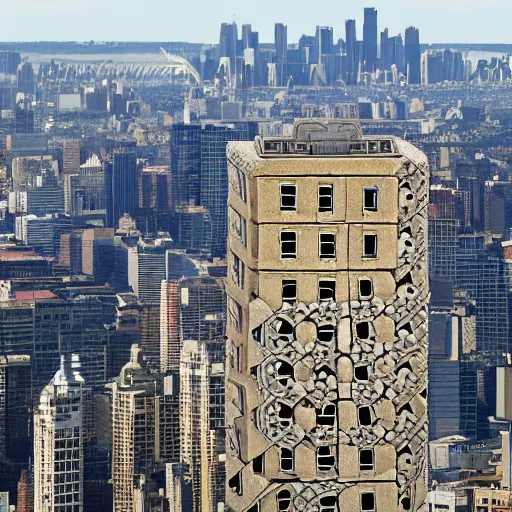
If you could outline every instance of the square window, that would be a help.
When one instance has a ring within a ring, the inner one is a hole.
[[[281,211],[296,211],[297,204],[296,203],[296,195],[297,189],[295,184],[281,183],[280,186],[280,207]]]
[[[282,300],[284,304],[284,302],[291,303],[295,303],[297,298],[297,287],[296,280],[282,280]]]
[[[372,415],[371,410],[369,406],[362,406],[358,408],[358,414],[359,424],[362,426],[370,426],[372,423]]]
[[[333,213],[333,185],[320,185],[318,188],[318,213]]]
[[[363,237],[363,257],[368,258],[373,258],[377,257],[377,234],[372,234],[366,233]]]
[[[366,211],[377,211],[378,207],[378,188],[374,187],[363,188],[363,209]]]
[[[370,323],[368,322],[361,322],[356,324],[356,333],[358,338],[363,339],[368,339],[370,336]]]
[[[363,279],[359,279],[359,295],[360,299],[369,299],[373,297],[373,283],[371,279],[367,278],[361,278]]]
[[[336,256],[336,237],[334,233],[319,233],[319,255],[321,259],[334,259]]]
[[[319,298],[319,301],[336,301],[336,281],[332,280],[319,280],[319,290],[318,294]]]
[[[297,259],[297,233],[294,231],[281,231],[280,237],[281,247],[281,259]]]
[[[288,448],[280,447],[280,468],[282,472],[292,472],[294,469],[294,457],[292,449]]]
[[[317,469],[320,471],[329,471],[334,467],[335,463],[335,457],[331,453],[331,446],[322,446],[317,448]]]
[[[369,380],[369,365],[367,364],[359,364],[361,365],[356,365],[354,368],[354,376],[356,380],[356,381],[365,382]]]
[[[375,512],[375,493],[373,492],[363,492],[360,494],[361,510],[363,512]]]
[[[359,467],[360,471],[374,471],[374,452],[372,448],[365,448],[359,450]]]
[[[334,427],[336,419],[336,406],[333,404],[327,404],[322,407],[321,411],[317,409],[317,424],[324,427]]]

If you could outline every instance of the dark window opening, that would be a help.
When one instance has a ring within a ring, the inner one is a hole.
[[[357,381],[368,381],[369,377],[369,365],[358,365],[354,367],[354,376]]]
[[[291,503],[291,492],[285,489],[278,492],[277,496],[278,512],[288,512],[290,511]]]
[[[280,319],[280,323],[277,329],[277,332],[281,335],[291,335],[293,332],[293,328],[290,322],[286,321],[287,320]]]
[[[296,232],[292,231],[281,231],[281,258],[296,259],[297,257],[297,236]]]
[[[279,410],[278,415],[281,426],[285,428],[291,426],[293,422],[293,412],[292,408],[287,405],[283,403],[279,403]]]
[[[321,410],[317,410],[317,424],[321,426],[328,427],[334,427],[336,418],[336,406],[332,404],[328,404],[323,406]]]
[[[363,197],[363,204],[364,210],[371,211],[377,211],[378,207],[378,189],[374,187],[370,187],[368,188],[364,188]]]
[[[361,339],[368,339],[370,336],[370,323],[368,322],[361,322],[357,324],[356,325],[356,329],[357,337]]]
[[[359,282],[359,295],[361,299],[370,298],[373,296],[373,284],[371,279],[360,279]]]
[[[363,252],[363,256],[368,258],[377,256],[377,234],[364,234],[363,243],[364,243]]]
[[[296,211],[296,192],[297,192],[295,184],[280,184],[280,194],[281,198],[280,207],[281,211]]]
[[[320,258],[325,259],[332,259],[336,257],[336,239],[335,234],[331,233],[320,233],[319,238],[319,254]]]
[[[317,448],[317,467],[319,471],[328,471],[334,467],[335,463],[335,457],[331,453],[331,448],[328,446],[322,446]]]
[[[409,497],[406,497],[401,500],[401,503],[404,510],[405,511],[409,511],[411,508],[411,501]]]
[[[229,480],[228,484],[231,490],[235,493],[239,495],[243,494],[242,493],[242,482],[240,472],[239,472]]]
[[[320,512],[335,512],[337,507],[337,500],[335,496],[326,496],[320,499]]]
[[[333,189],[332,185],[320,185],[318,189],[318,212],[323,213],[333,213]]]
[[[261,454],[253,459],[252,464],[252,466],[254,474],[263,474],[264,472],[264,454]]]
[[[375,493],[373,492],[362,492],[361,495],[361,511],[366,512],[374,512],[375,510]]]
[[[322,325],[317,328],[317,337],[319,341],[326,342],[331,342],[333,338],[335,329],[334,326],[330,325]]]
[[[360,449],[359,454],[359,465],[360,471],[374,471],[374,453],[373,449],[369,448],[370,449]]]
[[[281,471],[285,472],[289,472],[293,471],[294,467],[294,458],[292,450],[288,448],[281,447],[280,452],[280,465]]]
[[[296,280],[282,280],[282,302],[295,303],[297,296],[297,287]]]
[[[288,363],[284,361],[279,361],[276,366],[278,377],[277,379],[281,385],[286,385],[288,380],[289,379],[293,379],[294,374],[292,366]]]
[[[370,407],[366,406],[362,406],[358,408],[358,414],[359,424],[362,426],[370,426],[372,423],[372,416]]]
[[[336,282],[332,280],[319,280],[319,301],[336,301]]]

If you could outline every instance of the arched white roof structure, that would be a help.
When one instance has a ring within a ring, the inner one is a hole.
[[[169,62],[168,66],[185,74],[191,75],[199,85],[201,83],[201,79],[199,74],[197,70],[193,67],[191,63],[184,58],[173,54],[168,53],[164,48],[159,48],[164,56]]]

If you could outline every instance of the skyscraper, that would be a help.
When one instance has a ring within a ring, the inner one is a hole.
[[[112,472],[114,499],[114,511],[119,512],[134,512],[141,509],[140,492],[141,487],[150,481],[157,462],[179,462],[173,459],[179,452],[174,444],[179,438],[178,424],[176,419],[177,403],[172,397],[177,398],[177,387],[174,383],[175,376],[149,373],[138,345],[133,345],[131,349],[130,361],[123,367],[120,374],[109,387],[112,394]]]
[[[230,60],[230,67],[232,75],[235,71],[235,65],[237,50],[238,32],[236,23],[222,23],[221,27],[220,38],[220,57],[228,57]]]
[[[264,137],[228,145],[230,181],[229,208],[227,363],[227,505],[233,511],[306,509],[352,511],[418,511],[426,499],[425,479],[427,331],[427,302],[429,294],[427,263],[428,164],[425,155],[401,139],[363,137],[357,122],[318,119],[297,121],[289,139]]]
[[[83,455],[85,395],[84,380],[80,374],[80,365],[78,355],[61,356],[61,366],[51,381],[42,391],[35,414],[34,425],[34,508],[35,512],[62,512],[69,510],[81,512],[83,508],[83,489],[84,467]]]
[[[377,53],[377,35],[378,31],[377,24],[377,10],[374,8],[365,8],[364,11],[363,38],[363,53],[364,71],[369,72],[374,72],[376,67]]]
[[[63,174],[73,174],[78,173],[80,166],[80,139],[66,139],[63,143]]]
[[[346,20],[346,52],[347,56],[346,61],[346,78],[345,80],[347,85],[354,85],[357,83],[358,65],[359,64],[357,50],[356,28],[356,24],[355,20]]]
[[[406,29],[405,34],[405,61],[407,77],[407,82],[410,84],[419,84],[421,81],[421,54],[419,34],[419,30],[416,28],[411,26]]]
[[[276,78],[277,86],[285,86],[288,80],[287,61],[287,50],[288,46],[287,39],[287,26],[281,23],[275,23],[275,37],[276,59],[276,72],[277,76]]]
[[[133,214],[138,206],[138,174],[136,157],[133,153],[122,150],[115,150],[113,155],[110,161],[105,163],[105,192],[107,216],[107,227],[117,228],[119,219],[126,213]]]

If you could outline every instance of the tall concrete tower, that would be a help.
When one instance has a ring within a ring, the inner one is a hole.
[[[308,119],[296,122],[292,137],[259,137],[253,142],[233,142],[228,145],[229,177],[228,317],[227,380],[227,503],[231,511],[258,511],[389,512],[418,511],[425,501],[425,445],[427,438],[427,305],[429,294],[427,267],[427,227],[428,169],[426,156],[412,146],[395,137],[363,137],[359,125],[353,121]]]
[[[83,511],[83,479],[84,475],[83,452],[84,430],[84,380],[80,374],[79,355],[61,355],[61,366],[51,381],[43,390],[35,413],[34,424],[34,512],[58,512],[66,510]]]

